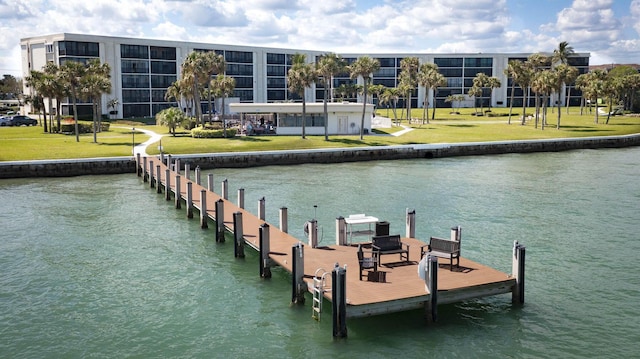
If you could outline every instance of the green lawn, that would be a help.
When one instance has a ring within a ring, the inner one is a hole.
[[[604,124],[607,116],[600,116],[598,125],[594,123],[594,113],[579,115],[579,108],[571,108],[569,116],[563,108],[560,129],[556,129],[557,109],[548,112],[548,124],[543,131],[540,124],[536,130],[533,119],[522,126],[519,119],[521,109],[514,109],[511,124],[507,124],[508,117],[497,115],[509,113],[507,108],[492,109],[493,116],[472,116],[473,109],[461,109],[459,115],[450,114],[450,108],[436,110],[436,119],[427,124],[413,123],[409,125],[414,130],[397,137],[388,135],[402,129],[395,126],[389,129],[377,129],[361,141],[358,136],[330,136],[327,142],[323,136],[307,136],[306,140],[297,136],[247,136],[224,139],[193,139],[186,130],[179,131],[176,137],[168,136],[168,128],[133,124],[137,128],[142,128],[166,135],[162,140],[164,152],[177,154],[323,148],[370,146],[434,143],[478,142],[504,140],[539,139],[615,135],[640,133],[640,117],[622,116],[611,117],[609,124]],[[81,134],[79,144],[75,140],[75,135],[44,134],[41,127],[0,127],[0,161],[127,156],[131,155],[133,138],[130,123],[113,123],[109,132],[99,133],[97,143],[93,143],[93,134]],[[141,143],[149,137],[137,131],[134,142]],[[412,118],[422,119],[422,109],[412,111]],[[158,153],[156,144],[146,149],[150,153]],[[379,110],[377,115],[386,116],[387,110]],[[526,113],[531,114],[533,109],[528,108]],[[400,123],[407,126],[406,120]]]

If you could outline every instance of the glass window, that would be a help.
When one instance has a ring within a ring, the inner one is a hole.
[[[466,58],[464,59],[464,63],[465,67],[492,67],[492,58],[487,58],[481,57],[483,58]]]
[[[455,78],[447,78],[447,87],[462,87],[463,81],[463,79],[459,77]]]
[[[461,58],[434,58],[434,63],[440,67],[440,68],[445,67],[462,67],[463,63],[463,59]]]
[[[392,88],[396,86],[395,81],[395,79],[380,79],[374,78],[373,80],[373,84],[380,84],[385,86],[389,88]]]
[[[149,75],[122,75],[122,88],[149,88],[150,86]]]
[[[488,68],[465,68],[464,72],[464,76],[467,77],[475,77],[477,73],[483,73],[487,75],[488,76],[492,76],[492,69]]]
[[[121,60],[122,73],[149,73],[149,62],[144,60]]]
[[[176,107],[175,104],[171,104],[164,103],[160,104],[152,104],[152,116],[154,116],[161,111],[168,108],[172,107]]]
[[[235,87],[238,88],[253,88],[253,78],[251,77],[234,77],[236,83]]]
[[[267,64],[279,64],[284,65],[285,63],[285,55],[283,54],[269,53],[267,53]]]
[[[267,100],[270,101],[284,101],[286,98],[286,91],[284,90],[267,90]]]
[[[150,117],[150,104],[123,104],[123,118],[146,117]]]
[[[163,90],[156,89],[151,91],[152,102],[168,102],[165,99],[166,90],[163,89]]]
[[[286,86],[286,82],[285,78],[267,78],[267,88],[285,88]]]
[[[569,65],[574,66],[589,66],[589,57],[585,57],[571,56],[573,57],[568,57],[568,59],[567,61]]]
[[[158,74],[176,74],[176,68],[177,70],[176,62],[162,61],[151,61],[151,73]]]
[[[151,78],[151,87],[154,88],[161,88],[165,89],[167,88],[176,81],[176,76],[174,75],[152,75]]]
[[[377,59],[380,63],[380,67],[395,67],[395,58],[377,58]]]
[[[225,60],[230,63],[253,63],[253,53],[251,52],[233,51],[226,51],[225,54]]]
[[[121,58],[132,58],[149,59],[149,46],[135,45],[121,44]]]
[[[149,90],[122,90],[123,102],[124,103],[147,102],[151,101],[150,100],[150,94]]]
[[[443,76],[448,77],[462,77],[462,68],[440,68],[439,71]]]
[[[234,94],[233,97],[237,97],[240,98],[240,101],[245,102],[252,102],[253,100],[253,90],[234,90]]]
[[[172,47],[163,47],[151,46],[150,49],[150,59],[172,60],[176,60],[176,49]]]
[[[64,56],[80,56],[95,57],[99,57],[99,44],[95,42],[88,42],[66,41],[60,41],[58,44],[59,51],[59,55]]]
[[[253,65],[233,64],[227,64],[226,74],[231,76],[236,75],[252,76],[253,74]]]
[[[267,76],[286,76],[286,69],[284,66],[268,65],[267,66]]]
[[[396,75],[396,69],[394,68],[380,68],[379,70],[373,73],[373,76],[376,77],[395,77]]]

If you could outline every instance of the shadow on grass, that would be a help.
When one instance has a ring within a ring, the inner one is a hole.
[[[466,128],[478,127],[477,125],[465,124],[445,124],[445,126],[449,127]]]

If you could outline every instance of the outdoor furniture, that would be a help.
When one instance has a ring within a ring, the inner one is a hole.
[[[377,272],[377,268],[378,264],[375,259],[372,251],[365,251],[370,254],[369,256],[365,256],[365,252],[359,244],[357,253],[360,273],[360,280],[362,280],[363,276],[367,276],[368,279],[370,270],[373,270],[373,272]]]
[[[348,235],[347,240],[347,244],[352,244],[354,237],[359,236],[365,236],[369,239],[374,233],[374,231],[371,226],[378,222],[378,218],[372,216],[368,216],[364,214],[352,214],[345,218],[345,222],[347,225],[347,229]]]
[[[427,254],[442,258],[449,259],[450,263],[450,270],[453,270],[453,260],[456,259],[456,267],[459,267],[460,249],[460,241],[453,240],[435,237],[430,237],[430,241],[428,245],[421,246],[421,257]]]
[[[402,242],[400,236],[401,235],[388,235],[386,236],[372,236],[372,247],[374,255],[379,266],[380,264],[380,256],[387,254],[400,254],[400,260],[409,261],[409,245]]]

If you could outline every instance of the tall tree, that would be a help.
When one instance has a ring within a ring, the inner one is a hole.
[[[42,92],[46,92],[44,81],[45,74],[43,72],[35,70],[31,70],[30,75],[25,78],[26,85],[30,90],[30,94],[28,98],[29,101],[35,109],[38,109],[38,113],[40,118],[40,110],[44,109],[43,96]],[[45,111],[44,132],[47,132],[46,119],[46,113]]]
[[[77,106],[77,102],[82,83],[82,79],[86,73],[86,68],[84,64],[74,61],[68,61],[61,65],[60,71],[61,77],[68,90],[68,93],[71,98],[72,102],[74,118],[76,142],[79,142],[79,130]]]
[[[557,73],[550,70],[546,69],[536,73],[532,82],[531,86],[537,96],[541,96],[542,100],[542,112],[541,129],[544,130],[546,124],[548,99],[550,95],[554,90],[558,82],[557,77]],[[535,123],[535,127],[536,129],[540,120],[538,116],[536,116]]]
[[[313,65],[306,62],[306,55],[304,54],[297,53],[292,56],[292,66],[289,70],[287,76],[288,87],[291,92],[299,95],[302,99],[302,138],[306,139],[306,89],[312,86],[315,82],[317,78],[317,74]]]
[[[394,116],[394,123],[397,123],[398,119],[397,112],[397,103],[400,97],[400,96],[399,92],[397,88],[387,88],[383,93],[381,96],[382,100],[382,102],[387,104],[391,104]],[[387,117],[388,115],[388,111],[387,112]],[[388,109],[388,105],[387,108]]]
[[[225,115],[225,99],[230,96],[233,92],[235,88],[236,82],[234,78],[227,76],[223,74],[219,74],[211,81],[210,88],[212,88],[215,96],[221,98],[221,106],[222,108],[221,117],[223,124],[223,135],[226,139],[227,135],[227,129]]]
[[[171,107],[161,111],[156,114],[156,121],[157,125],[162,126],[167,126],[171,135],[175,138],[176,132],[176,127],[180,126],[185,123],[188,119],[183,111],[178,107]]]
[[[346,66],[346,62],[341,56],[334,53],[326,53],[320,57],[316,65],[316,69],[319,79],[322,81],[324,90],[323,93],[324,127],[325,142],[328,140],[328,103],[331,91],[333,77],[343,72]]]
[[[364,132],[365,116],[367,101],[367,88],[373,73],[380,68],[380,64],[379,60],[372,58],[368,56],[364,56],[359,58],[353,63],[349,66],[350,78],[355,79],[361,77],[363,78],[363,108],[360,127],[360,139],[363,140]]]
[[[477,87],[480,91],[474,91],[475,95],[476,98],[480,96],[480,107],[481,115],[485,114],[484,113],[483,105],[483,101],[482,97],[484,93],[483,89],[488,86],[489,77],[484,73],[480,72],[476,74],[476,75],[473,79],[473,87]]]
[[[605,91],[605,83],[607,76],[607,72],[603,70],[593,70],[588,73],[580,75],[576,80],[576,85],[583,91],[583,96],[596,106],[595,117],[594,121],[597,125],[599,119],[598,112],[598,99]]]
[[[182,65],[182,80],[190,87],[195,108],[196,126],[201,125],[202,116],[201,95],[204,85],[209,83],[210,78],[208,76],[207,61],[206,54],[202,52],[192,51],[186,58]]]
[[[575,54],[574,48],[566,41],[559,42],[558,48],[553,50],[552,60],[554,63],[558,62],[562,64],[567,64],[569,57]]]
[[[515,86],[517,82],[516,80],[522,72],[521,67],[522,69],[522,62],[517,60],[510,60],[507,67],[504,71],[504,73],[511,82],[511,92],[510,96],[509,107],[508,124],[510,124],[512,115],[513,105],[515,93]],[[524,95],[524,88],[523,93]]]
[[[401,73],[400,74],[400,82],[407,86],[402,87],[404,88],[410,88],[410,91],[406,93],[407,101],[405,105],[407,112],[407,120],[409,123],[411,111],[412,93],[415,91],[418,84],[418,73],[420,65],[419,58],[415,57],[405,57],[400,62]]]
[[[215,94],[216,91],[212,91],[211,87],[212,81],[212,76],[221,74],[225,72],[226,66],[226,62],[223,55],[215,53],[214,51],[204,52],[204,68],[206,79],[208,104],[209,116],[209,121],[211,121],[213,117],[212,110],[212,94]],[[226,136],[226,127],[225,129],[225,138]],[[235,88],[235,81],[234,86]]]
[[[100,112],[103,94],[111,92],[111,86],[110,67],[108,63],[100,63],[100,60],[94,59],[87,64],[86,73],[81,80],[81,92],[84,98],[92,102],[93,116],[93,142],[97,144],[97,134],[98,130],[101,126],[100,122]]]
[[[557,104],[558,109],[557,120],[557,124],[556,128],[560,130],[561,114],[561,100],[560,102],[561,93],[566,84],[574,82],[578,75],[578,70],[574,67],[571,66],[564,63],[561,63],[553,68],[557,81],[554,87],[554,89],[558,95]]]
[[[487,88],[488,86],[490,90],[489,109],[490,111],[491,109],[491,105],[492,103],[494,90],[501,87],[501,81],[496,77],[492,76],[488,78],[487,83]]]

